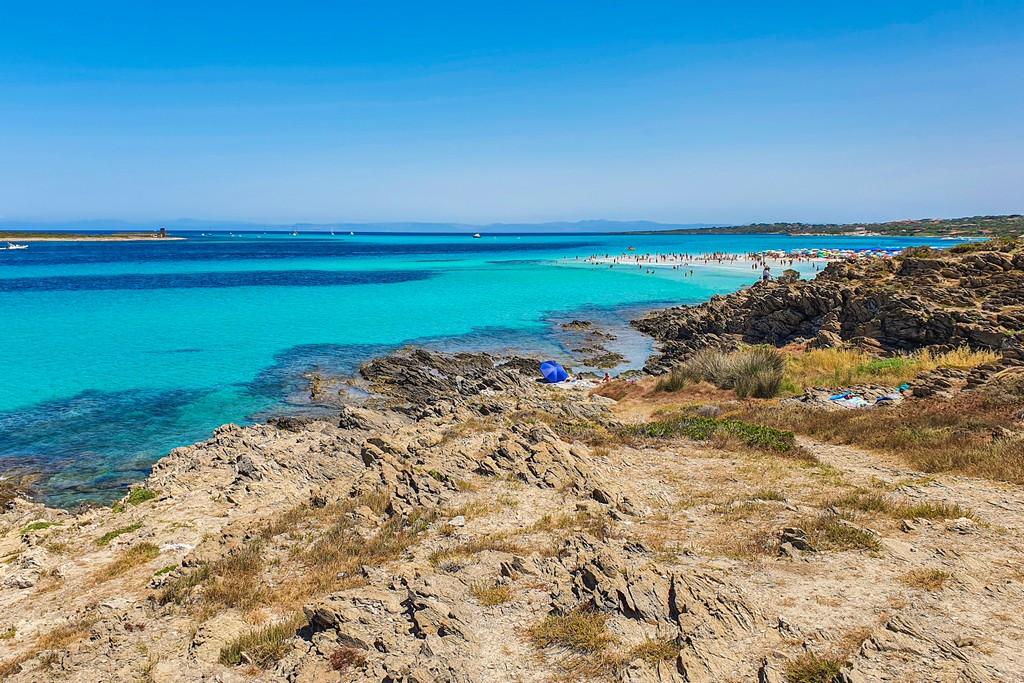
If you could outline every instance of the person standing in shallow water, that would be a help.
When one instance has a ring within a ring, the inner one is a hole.
[[[761,278],[762,282],[769,282],[771,279],[770,266],[766,265],[762,273]]]

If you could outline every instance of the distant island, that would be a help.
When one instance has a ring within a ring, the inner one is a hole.
[[[126,232],[89,234],[73,232],[30,231],[0,231],[0,244],[7,242],[78,241],[140,241],[163,240],[183,240],[185,237],[174,237],[167,234],[166,229],[161,229],[154,232]]]
[[[687,229],[632,231],[623,234],[774,234],[809,236],[820,235],[843,235],[933,237],[1014,237],[1024,235],[1024,216],[1013,214],[1009,215],[965,217],[961,218],[904,220],[878,223],[822,224],[796,223],[762,223],[737,226],[722,226]]]

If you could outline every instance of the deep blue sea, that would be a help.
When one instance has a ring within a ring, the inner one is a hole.
[[[619,330],[618,348],[630,359],[622,368],[642,366],[651,343],[625,327],[629,318],[648,308],[702,301],[754,281],[756,271],[697,267],[694,278],[667,268],[650,275],[640,268],[592,266],[581,261],[590,254],[619,254],[634,245],[638,252],[743,252],[775,248],[904,246],[928,241],[901,238],[666,235],[453,236],[195,233],[185,241],[32,243],[28,250],[0,251],[0,470],[41,471],[46,475],[39,492],[50,504],[72,505],[89,500],[105,502],[121,496],[128,483],[144,477],[152,463],[173,448],[203,439],[224,422],[245,423],[303,409],[301,372],[350,373],[363,361],[411,342],[443,349],[523,350],[565,358],[564,338],[557,333],[557,323],[583,316]]]

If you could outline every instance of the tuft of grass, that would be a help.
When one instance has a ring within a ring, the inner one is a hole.
[[[470,592],[477,600],[484,607],[492,606],[509,602],[512,598],[512,591],[509,586],[501,585],[496,585],[484,582],[476,582],[470,585]]]
[[[296,631],[306,624],[304,617],[296,617],[283,622],[254,629],[226,645],[220,652],[219,662],[227,666],[234,666],[246,661],[262,668],[267,668],[281,659],[286,653],[288,649],[287,641],[295,636]]]
[[[654,393],[671,392],[676,392],[684,388],[692,382],[693,378],[689,371],[684,367],[672,367],[671,371],[658,379],[653,390]]]
[[[632,648],[630,652],[631,657],[637,659],[641,659],[653,667],[662,661],[672,661],[679,655],[680,648],[674,641],[663,639],[648,639],[643,643]]]
[[[881,543],[878,537],[869,531],[853,526],[849,516],[824,513],[804,526],[808,534],[811,543],[815,548],[836,551],[857,550],[880,551]]]
[[[593,610],[582,608],[565,614],[550,614],[539,623],[529,628],[527,634],[529,639],[534,646],[540,648],[559,646],[580,654],[591,654],[600,652],[612,644],[613,640],[607,628],[607,615]]]
[[[330,655],[329,660],[333,670],[344,673],[354,668],[360,668],[364,667],[367,661],[366,652],[362,649],[344,646],[336,650]]]
[[[917,570],[913,570],[902,576],[899,580],[906,585],[932,592],[940,590],[951,576],[949,572],[936,569],[921,569]]]
[[[777,395],[782,385],[785,359],[780,351],[770,346],[757,346],[730,353],[712,349],[699,350],[683,364],[674,368],[668,380],[668,386],[679,383],[677,390],[690,381],[707,381],[721,389],[732,389],[739,397],[770,398]]]
[[[151,561],[157,557],[160,553],[159,547],[151,543],[146,542],[135,545],[121,551],[114,560],[101,573],[101,579],[106,580],[116,577],[133,568]]]
[[[12,639],[16,636],[17,630],[13,627],[8,627],[8,628],[0,632],[0,640],[8,640]]]
[[[176,563],[172,565],[168,565],[158,570],[154,574],[154,576],[162,576],[167,574],[173,571],[179,567]]]
[[[45,521],[36,521],[38,522],[33,522],[25,526],[20,533],[21,535],[49,528],[59,524],[55,522]]]
[[[910,518],[943,519],[974,518],[974,513],[969,509],[963,508],[956,504],[920,502],[907,505],[903,505],[898,508],[901,517]]]
[[[759,489],[750,497],[754,500],[782,502],[786,500],[786,496],[782,492],[772,489]]]
[[[105,534],[96,540],[97,545],[104,546],[108,545],[116,538],[124,534],[139,530],[142,526],[142,522],[137,522],[128,526],[113,530]]]
[[[841,670],[842,662],[839,658],[827,656],[819,656],[812,653],[807,653],[792,661],[785,667],[785,676],[788,683],[832,683],[837,680]]]

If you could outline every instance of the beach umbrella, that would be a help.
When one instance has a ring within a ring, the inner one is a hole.
[[[556,383],[564,381],[568,379],[568,374],[562,366],[556,362],[552,361],[546,361],[541,364],[540,369],[543,376],[551,383]]]

